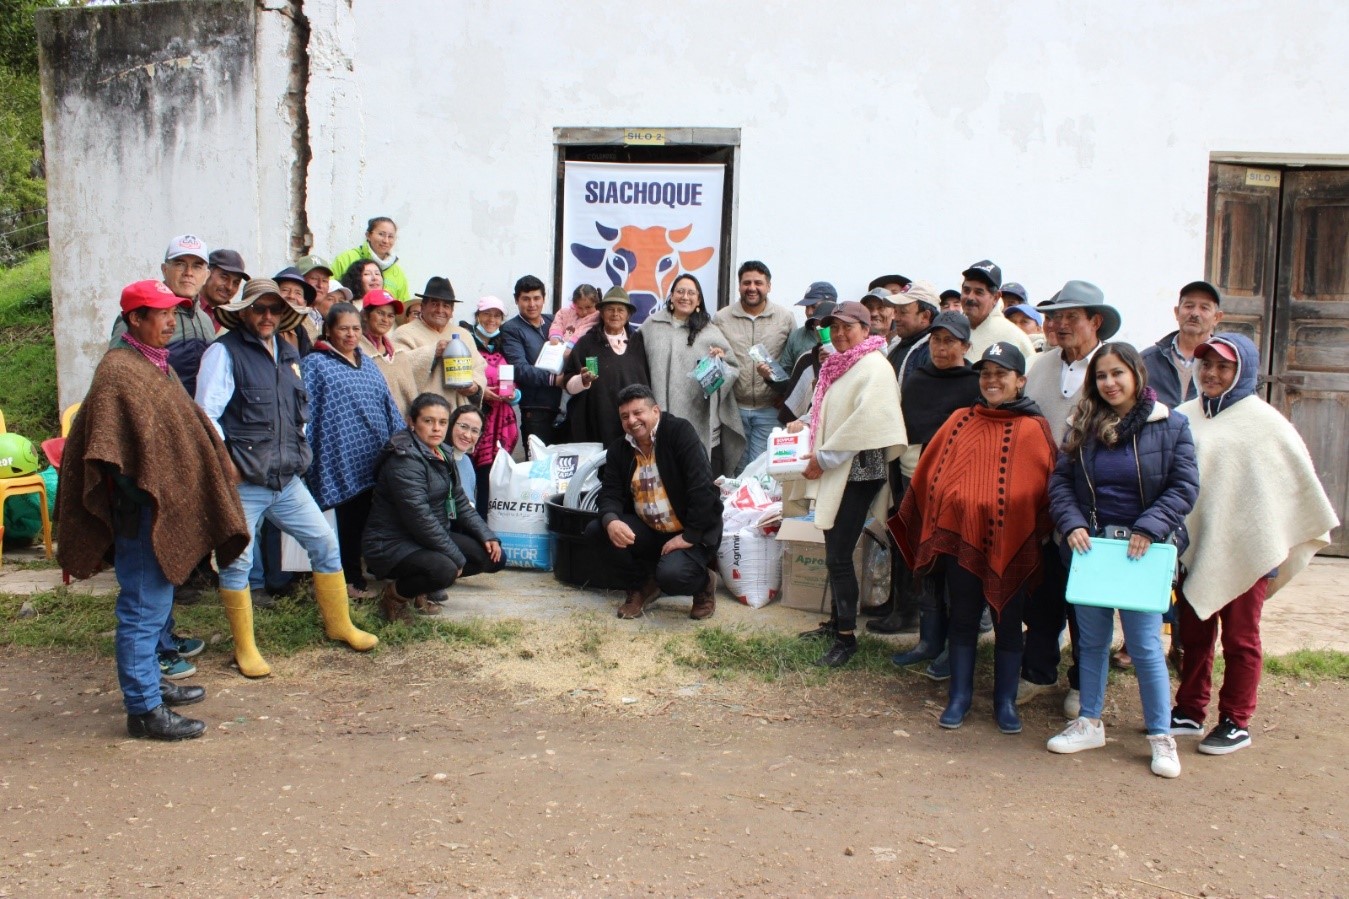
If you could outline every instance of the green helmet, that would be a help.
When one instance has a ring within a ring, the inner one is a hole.
[[[25,437],[11,433],[0,433],[0,479],[16,477],[36,472],[39,467],[37,454],[33,443]]]

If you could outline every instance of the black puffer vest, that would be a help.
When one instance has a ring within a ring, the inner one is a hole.
[[[225,346],[231,357],[235,391],[219,420],[232,459],[246,481],[278,491],[294,476],[303,474],[310,466],[313,453],[303,432],[309,418],[309,399],[302,380],[298,351],[285,340],[276,338],[277,358],[273,358],[267,347],[254,335],[242,328],[221,336],[217,342]]]

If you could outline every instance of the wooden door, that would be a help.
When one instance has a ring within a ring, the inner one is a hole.
[[[1222,307],[1225,316],[1220,328],[1245,334],[1253,339],[1259,349],[1266,376],[1269,372],[1271,330],[1267,325],[1273,318],[1278,256],[1280,190],[1277,169],[1270,178],[1266,170],[1231,164],[1210,163],[1206,277],[1223,294]]]
[[[1273,315],[1270,402],[1291,420],[1307,444],[1322,482],[1342,523],[1349,515],[1349,169],[1326,170],[1287,170],[1283,174],[1277,296]],[[1332,533],[1332,545],[1324,553],[1349,557],[1349,529],[1342,525]]]

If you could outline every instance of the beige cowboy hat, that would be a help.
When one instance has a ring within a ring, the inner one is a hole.
[[[285,308],[278,322],[277,331],[282,332],[293,330],[299,325],[307,314],[307,310],[299,309],[284,301],[274,280],[265,278],[255,278],[247,281],[239,301],[215,308],[216,319],[226,328],[236,331],[239,327],[239,312],[251,306],[261,298],[270,295],[282,301]]]

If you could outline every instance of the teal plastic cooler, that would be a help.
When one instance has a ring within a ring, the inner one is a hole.
[[[1066,593],[1067,601],[1075,604],[1163,614],[1168,610],[1177,559],[1177,548],[1169,543],[1153,543],[1141,559],[1133,560],[1127,558],[1128,541],[1093,537],[1091,550],[1085,554],[1073,553]]]

